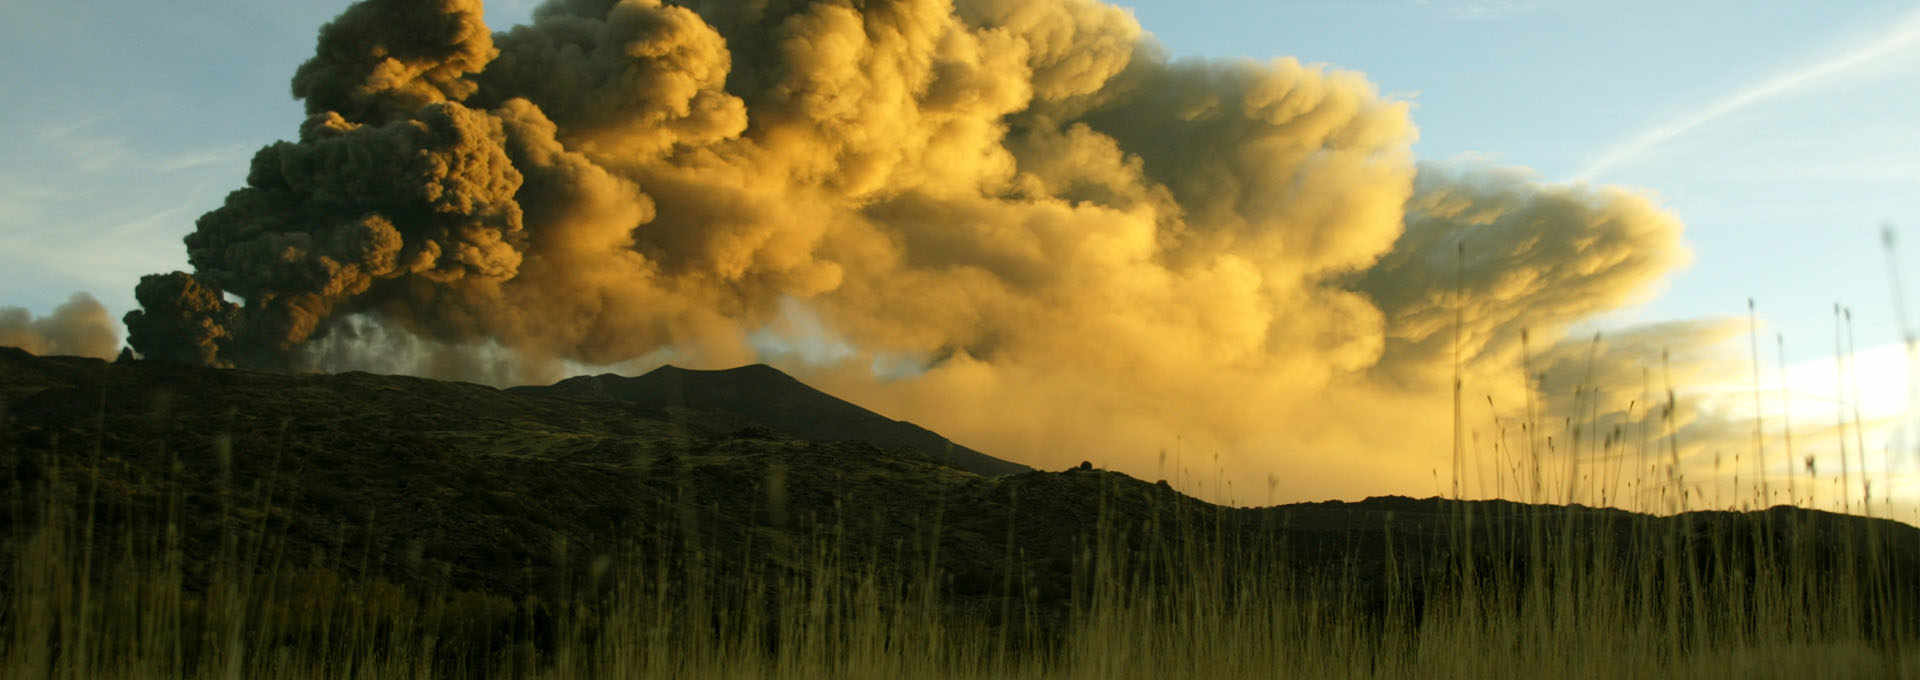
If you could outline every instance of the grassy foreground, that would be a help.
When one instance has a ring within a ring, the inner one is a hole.
[[[1034,587],[1008,572],[999,611],[955,612],[940,601],[944,574],[937,554],[906,567],[852,551],[831,526],[793,550],[802,568],[781,572],[719,562],[688,533],[680,545],[635,551],[629,560],[599,555],[521,601],[471,592],[431,592],[394,585],[366,567],[391,558],[345,544],[327,554],[293,555],[269,532],[233,532],[207,560],[182,553],[184,523],[264,521],[276,499],[235,492],[217,508],[165,507],[129,524],[103,528],[98,461],[64,461],[32,489],[13,488],[11,516],[39,518],[6,541],[5,609],[0,614],[0,676],[8,678],[1053,678],[1920,677],[1910,579],[1889,556],[1914,537],[1818,528],[1791,513],[1736,531],[1716,522],[1657,523],[1642,515],[1593,516],[1539,505],[1501,512],[1462,502],[1436,555],[1399,555],[1389,519],[1384,560],[1303,571],[1282,544],[1252,545],[1222,537],[1220,516],[1174,504],[1140,524],[1104,520],[1081,543],[1066,621],[1043,622]]]

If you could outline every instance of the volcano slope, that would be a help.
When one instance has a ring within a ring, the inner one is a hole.
[[[915,451],[969,472],[987,476],[1033,471],[1028,466],[1001,460],[956,444],[937,434],[913,424],[890,419],[817,390],[769,366],[756,364],[723,371],[695,371],[669,365],[630,379],[612,374],[573,377],[547,387],[512,387],[508,392],[590,401],[613,400],[660,412],[678,408],[704,414],[709,423],[729,416],[777,431],[788,437],[817,442],[862,441],[887,449]]]
[[[1700,512],[1659,518],[1613,510],[1392,497],[1254,508],[1220,508],[1156,483],[1085,465],[1059,472],[1036,471],[947,444],[938,435],[867,412],[763,366],[727,371],[660,370],[639,378],[579,377],[549,387],[500,390],[473,384],[365,374],[287,375],[148,362],[39,357],[0,347],[0,471],[11,500],[2,510],[10,565],[33,530],[83,518],[103,555],[177,526],[185,589],[204,588],[227,545],[263,546],[258,564],[313,564],[354,583],[376,579],[420,592],[477,594],[521,610],[584,594],[611,560],[675,579],[697,560],[713,593],[752,578],[817,576],[822,546],[894,584],[926,578],[949,616],[1023,628],[1042,641],[1070,628],[1073,607],[1101,582],[1149,589],[1206,574],[1224,584],[1262,568],[1300,593],[1388,619],[1418,620],[1430,599],[1477,588],[1563,592],[1595,573],[1619,571],[1620,595],[1644,607],[1720,605],[1671,595],[1713,581],[1730,597],[1765,573],[1814,570],[1808,581],[1834,579],[1879,589],[1875,622],[1911,622],[1920,570],[1920,533],[1905,524],[1780,507],[1756,513]]]

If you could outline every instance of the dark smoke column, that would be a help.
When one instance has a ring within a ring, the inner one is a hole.
[[[128,312],[123,318],[129,333],[128,342],[146,358],[224,367],[233,365],[222,356],[239,321],[240,308],[223,300],[220,291],[202,283],[189,274],[178,271],[166,274],[144,275],[134,291],[141,308]]]
[[[498,116],[459,103],[477,89],[470,78],[497,55],[477,0],[369,0],[353,6],[321,30],[315,56],[297,70],[292,90],[310,112],[297,141],[272,143],[255,154],[245,186],[229,194],[221,207],[202,216],[185,240],[193,272],[145,276],[135,292],[142,308],[126,315],[130,344],[144,356],[208,365],[287,369],[300,345],[326,331],[330,318],[387,304],[437,304],[440,299],[406,301],[410,282],[479,290],[517,275],[526,241],[516,195],[524,179],[507,154],[507,132]],[[244,307],[224,301],[224,292],[244,298]]]

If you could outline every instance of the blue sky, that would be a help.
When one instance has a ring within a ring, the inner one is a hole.
[[[1580,178],[1646,190],[1684,220],[1695,258],[1651,303],[1595,322],[1597,326],[1744,313],[1745,298],[1757,298],[1764,321],[1786,334],[1796,360],[1830,350],[1830,306],[1837,301],[1854,306],[1862,347],[1894,341],[1886,271],[1876,231],[1885,220],[1912,228],[1920,205],[1920,114],[1920,5],[1905,3],[1327,1],[1190,0],[1125,2],[1174,55],[1215,58],[1291,56],[1364,72],[1384,93],[1413,101],[1422,136],[1415,150],[1425,161],[1525,166],[1549,182]],[[311,51],[315,29],[348,3],[342,0],[262,4],[223,0],[167,3],[12,1],[0,5],[0,71],[9,95],[0,115],[0,283],[5,303],[45,312],[76,290],[90,290],[117,313],[131,305],[130,290],[138,274],[183,266],[179,236],[242,180],[252,150],[293,133],[301,112],[288,93],[288,76]],[[492,3],[489,20],[497,29],[526,18],[532,2]]]
[[[1421,136],[1415,151],[1429,162],[1475,159],[1530,168],[1546,181],[1579,178],[1611,152],[1653,132],[1711,111],[1718,103],[1829,62],[1843,65],[1793,83],[1608,164],[1588,179],[1648,191],[1684,221],[1695,258],[1652,303],[1601,320],[1597,325],[1744,314],[1746,297],[1756,298],[1764,322],[1786,335],[1791,357],[1808,358],[1831,350],[1831,305],[1837,302],[1853,306],[1861,347],[1897,340],[1878,228],[1884,221],[1913,230],[1920,213],[1920,58],[1920,4],[1882,2],[1391,2],[1274,2],[1222,1],[1131,3],[1142,23],[1180,56],[1288,56],[1363,71],[1386,93],[1412,99]],[[1846,59],[1877,42],[1889,47],[1869,59]],[[1907,263],[1920,263],[1920,250],[1907,248]]]

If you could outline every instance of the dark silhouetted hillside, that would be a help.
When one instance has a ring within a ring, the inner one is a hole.
[[[1737,573],[1762,559],[1791,559],[1822,574],[1864,569],[1855,551],[1876,535],[1885,574],[1920,574],[1920,530],[1891,521],[1785,508],[1760,513],[1704,512],[1658,517],[1604,509],[1390,497],[1257,508],[1223,508],[1117,472],[1094,469],[1032,471],[964,449],[945,461],[925,452],[947,444],[938,435],[829,397],[763,365],[725,371],[663,369],[639,377],[595,376],[516,390],[368,373],[289,375],[139,361],[43,358],[0,347],[0,485],[14,502],[0,503],[0,535],[19,538],[52,511],[93,518],[100,551],[123,551],[116,536],[168,533],[166,518],[177,517],[187,584],[203,582],[225,535],[265,544],[297,565],[332,555],[347,578],[377,577],[432,591],[478,593],[515,603],[589,580],[588,565],[610,558],[648,567],[695,559],[718,584],[808,574],[825,544],[847,562],[903,579],[934,568],[943,605],[957,615],[996,617],[1014,600],[1033,602],[1032,624],[1057,632],[1092,556],[1116,554],[1113,569],[1150,571],[1141,584],[1192,577],[1191,560],[1233,571],[1263,559],[1304,590],[1334,584],[1346,605],[1418,616],[1421,601],[1469,562],[1472,574],[1533,578],[1528,562],[1577,544],[1625,573],[1673,563],[1702,573]],[[1920,583],[1859,578],[1892,589],[1903,607],[1920,601]],[[1632,588],[1662,588],[1664,576],[1635,577]],[[10,564],[21,542],[0,541],[0,561]]]
[[[956,444],[931,431],[911,423],[893,420],[815,389],[768,365],[755,364],[731,369],[707,371],[665,366],[635,378],[608,374],[573,377],[547,387],[510,387],[509,392],[590,400],[611,399],[661,411],[675,408],[739,416],[747,421],[801,439],[813,441],[864,441],[880,447],[916,450],[976,474],[989,476],[1032,471],[1028,466],[1005,461]]]

